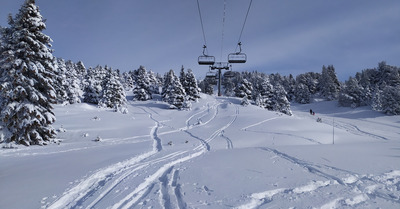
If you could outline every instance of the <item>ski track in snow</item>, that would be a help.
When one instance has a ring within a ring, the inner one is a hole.
[[[155,122],[155,126],[151,129],[150,134],[150,135],[154,142],[153,147],[153,149],[158,152],[159,152],[163,149],[161,141],[161,139],[159,138],[157,133],[159,128],[160,128],[160,121],[159,121],[154,118],[152,113],[146,110],[144,109],[146,108],[138,107],[141,109],[149,115],[149,118]],[[148,109],[152,110],[149,108],[148,108]],[[156,114],[158,114],[157,112]]]
[[[319,165],[305,161],[281,152],[275,149],[269,148],[260,148],[274,154],[277,156],[303,168],[310,173],[328,179],[325,181],[313,181],[303,186],[292,188],[280,188],[252,194],[249,197],[250,201],[247,203],[237,207],[238,209],[253,208],[257,208],[268,203],[273,202],[274,198],[288,199],[299,194],[308,194],[316,191],[322,188],[331,186],[340,187],[341,191],[346,194],[350,193],[350,198],[338,197],[320,206],[319,208],[336,208],[362,206],[362,204],[371,199],[379,198],[393,203],[400,204],[400,170],[391,171],[391,172],[380,175],[363,175],[326,165]]]
[[[241,128],[240,130],[244,131],[248,131],[246,130],[252,127],[257,126],[269,121],[274,120],[280,118],[278,117],[273,117],[275,118],[270,118],[257,123],[255,123],[251,125]]]
[[[111,206],[111,208],[131,208],[137,205],[148,196],[151,191],[158,187],[159,201],[162,208],[186,208],[187,204],[183,199],[183,194],[181,190],[181,185],[177,182],[179,178],[179,170],[173,168],[174,166],[200,156],[210,150],[210,142],[218,136],[221,136],[225,130],[235,122],[239,113],[239,109],[236,105],[235,114],[229,122],[215,131],[206,139],[202,139],[191,134],[188,130],[206,125],[217,117],[219,113],[218,107],[221,103],[216,103],[210,107],[195,114],[188,118],[186,122],[187,126],[183,128],[162,133],[158,133],[161,126],[159,121],[153,117],[153,113],[143,108],[138,107],[148,114],[150,119],[154,121],[155,125],[150,131],[149,135],[154,141],[153,146],[153,150],[125,161],[113,164],[105,168],[97,170],[92,174],[82,180],[76,185],[66,191],[52,203],[46,206],[51,209],[56,208],[73,208],[78,207],[93,208],[97,205],[119,185],[123,183],[127,178],[137,177],[134,175],[147,168],[154,167],[157,163],[159,165],[155,172],[144,179],[142,183],[134,187],[135,189]],[[201,142],[201,144],[190,150],[177,151],[167,155],[156,156],[164,152],[159,135],[167,134],[177,132],[182,130]],[[194,125],[190,125],[189,121],[201,114],[200,118],[211,116],[208,121]],[[228,147],[233,147],[231,140],[226,137],[228,143]]]
[[[362,130],[357,126],[353,124],[347,123],[342,121],[334,120],[334,127],[340,129],[347,131],[354,134],[362,136],[366,136],[381,140],[389,140],[388,138],[381,136],[365,131]],[[325,119],[326,118],[322,119],[322,123],[332,126],[333,122],[333,120]]]
[[[226,136],[224,131],[221,132],[221,137],[226,140],[227,144],[227,149],[233,149],[233,144],[232,140],[228,137]],[[231,124],[235,122],[236,121],[239,114],[239,108],[236,104],[235,106],[235,113],[234,117],[229,123]]]
[[[301,136],[287,133],[274,132],[266,131],[260,131],[250,130],[248,129],[262,124],[266,122],[274,120],[280,118],[278,117],[273,117],[275,118],[270,118],[254,124],[244,127],[239,130],[244,131],[246,131],[258,133],[267,133],[276,135],[280,135],[294,137],[303,139],[316,144],[321,144],[321,143],[314,139]]]

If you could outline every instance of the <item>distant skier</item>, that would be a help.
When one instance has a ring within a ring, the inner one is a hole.
[[[313,112],[311,108],[310,111],[310,115],[313,115]]]

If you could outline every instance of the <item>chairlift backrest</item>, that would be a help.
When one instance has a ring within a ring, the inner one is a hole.
[[[215,61],[215,57],[214,56],[202,55],[204,56],[199,56],[198,59],[198,64],[201,65],[214,65]]]
[[[245,63],[247,60],[247,55],[243,53],[230,53],[228,56],[228,62],[231,63]]]

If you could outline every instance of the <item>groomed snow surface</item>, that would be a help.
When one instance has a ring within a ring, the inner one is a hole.
[[[367,107],[354,109],[337,107],[336,102],[316,102],[306,105],[292,104],[293,117],[265,110],[255,106],[242,107],[239,99],[203,95],[198,103],[194,103],[191,111],[170,110],[165,103],[155,100],[144,102],[131,102],[128,107],[129,114],[117,113],[88,104],[60,105],[55,106],[57,121],[54,126],[58,131],[58,138],[61,142],[42,147],[34,146],[0,150],[0,208],[14,209],[31,208],[166,208],[387,208],[400,208],[400,116],[388,116],[372,111]],[[316,112],[314,116],[309,114],[310,109]]]

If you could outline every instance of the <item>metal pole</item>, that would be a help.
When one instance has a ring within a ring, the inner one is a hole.
[[[334,116],[333,118],[333,126],[332,124],[333,128],[333,144],[335,144],[334,131]]]
[[[218,69],[218,96],[219,96],[223,95],[221,93],[221,69]]]

